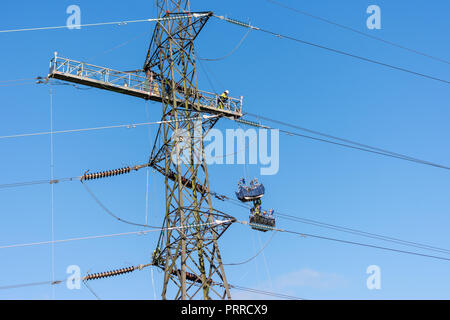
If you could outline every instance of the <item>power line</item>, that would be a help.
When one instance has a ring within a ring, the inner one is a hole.
[[[99,53],[93,57],[88,59],[83,59],[86,61],[93,61],[99,57],[116,50],[127,45],[144,36],[148,34],[148,31],[145,32],[133,37],[128,40],[117,45],[113,47],[103,51],[104,52]]]
[[[310,129],[293,124],[278,120],[277,120],[248,112],[245,114],[256,118],[265,120],[270,122],[275,123],[307,132],[329,138],[343,142],[359,146],[363,148],[371,149],[377,151],[394,155],[401,157],[412,159],[416,159],[415,158],[405,155],[397,153],[387,150],[372,146],[358,142],[347,139],[342,138]]]
[[[366,149],[359,147],[341,143],[331,141],[326,139],[318,138],[306,135],[280,129],[279,131],[287,134],[309,139],[317,141],[331,144],[339,146],[357,150],[389,157],[407,161],[422,164],[439,168],[447,170],[450,170],[450,167],[418,159],[410,158],[406,156],[398,156],[394,154],[380,152],[369,149]]]
[[[35,84],[33,83],[15,83],[13,84],[0,84],[0,87],[10,87],[21,86]]]
[[[178,119],[161,121],[151,122],[136,123],[117,125],[96,127],[77,129],[62,130],[50,132],[41,132],[20,134],[0,136],[0,139],[6,139],[24,137],[45,135],[66,133],[85,132],[90,131],[110,129],[125,128],[134,128],[139,126],[156,125],[160,124],[176,122],[194,120],[201,120],[205,118],[205,116],[203,117],[196,116],[198,117],[182,118]],[[217,116],[206,116],[211,118]]]
[[[161,230],[154,230],[149,230],[139,231],[120,233],[101,235],[72,238],[58,240],[50,241],[33,242],[29,243],[16,244],[6,245],[0,246],[0,249],[4,249],[22,247],[26,247],[53,244],[71,242],[84,240],[88,240],[106,238],[124,236],[130,235],[145,234],[151,232],[156,232]]]
[[[407,251],[398,249],[374,245],[358,242],[334,238],[313,234],[298,232],[289,230],[274,228],[271,230],[286,233],[293,234],[304,237],[308,237],[331,241],[348,244],[359,246],[372,248],[389,251],[399,253],[407,254],[412,255],[441,260],[450,261],[450,258],[425,254],[411,251]],[[249,223],[245,221],[235,221],[245,225],[249,225]]]
[[[53,89],[54,88],[50,87],[50,111],[49,109],[50,117],[50,178],[53,182],[54,178],[54,150],[53,127]],[[55,261],[54,242],[53,244],[54,238],[54,184],[50,184],[51,192],[51,238],[52,242],[51,247],[51,267],[52,281],[55,281]],[[52,299],[55,300],[55,291],[53,286],[52,291]]]
[[[59,81],[53,79],[50,82],[48,78],[44,78],[44,80],[40,80],[40,81],[35,83],[40,84],[47,84],[51,86],[59,85],[64,86],[71,86],[79,90],[83,90],[84,91],[93,89],[93,87],[81,87],[72,83],[67,83]]]
[[[19,82],[32,81],[37,80],[37,78],[26,78],[22,79],[18,79],[4,80],[0,80],[0,84],[3,83]]]
[[[101,300],[101,299],[94,291],[87,282],[88,281],[84,281],[82,282],[85,287],[95,296],[97,300]]]
[[[19,187],[35,185],[46,184],[54,184],[62,182],[81,180],[82,176],[78,176],[76,177],[71,177],[55,179],[43,180],[28,181],[24,182],[5,184],[0,184],[0,189]]]
[[[257,257],[257,256],[263,252],[265,248],[269,245],[273,238],[276,232],[273,232],[271,236],[267,241],[263,247],[253,256],[241,262],[233,263],[224,263],[223,265],[235,266],[236,265],[242,265],[247,263],[251,261]]]
[[[433,76],[418,72],[408,69],[390,64],[379,61],[361,56],[347,52],[322,45],[297,38],[290,36],[277,33],[269,30],[256,27],[246,23],[241,22],[237,20],[232,19],[221,16],[213,16],[224,21],[244,27],[263,32],[269,34],[278,38],[282,38],[310,46],[322,49],[327,51],[346,56],[374,64],[380,65],[388,68],[422,77],[425,78],[441,82],[446,84],[450,84],[450,81]]]
[[[92,280],[105,278],[112,277],[129,273],[139,269],[140,270],[148,267],[155,266],[152,262],[144,265],[143,264],[126,268],[99,273],[93,274],[89,274],[82,278],[83,283],[87,285],[87,281]],[[236,289],[240,290],[268,295],[281,298],[290,299],[303,300],[300,298],[277,293],[248,288],[240,286],[231,286]],[[201,287],[201,284],[190,278],[189,281],[194,281],[191,285]],[[212,284],[217,285],[223,287],[223,283],[212,282]],[[99,297],[88,287],[88,288],[99,300]],[[152,271],[152,281],[153,279],[153,268]],[[156,292],[155,297],[156,299]]]
[[[149,228],[158,228],[147,224],[142,224],[133,222],[123,219],[116,215],[105,206],[95,195],[86,184],[82,182],[82,184],[85,189],[88,193],[101,208],[108,214],[117,220],[123,223],[132,225],[137,226]]]
[[[82,176],[70,177],[54,179],[46,180],[39,180],[22,182],[16,183],[4,184],[0,184],[0,189],[19,187],[26,186],[44,184],[56,184],[62,182],[67,182],[88,180],[92,180],[114,176],[129,173],[133,171],[137,171],[145,167],[148,167],[148,163],[144,163],[146,164],[137,165],[129,167],[101,172],[93,173],[89,173],[88,174],[89,170],[85,172]]]
[[[147,264],[142,264],[125,268],[112,270],[107,272],[97,273],[90,274],[90,273],[83,277],[79,277],[75,278],[69,277],[63,280],[49,281],[36,282],[26,283],[14,285],[4,286],[0,286],[0,290],[14,289],[19,288],[33,286],[48,285],[52,285],[52,286],[64,283],[65,282],[70,279],[73,280],[81,280],[87,286],[89,290],[93,293],[87,285],[87,281],[105,278],[108,277],[112,277],[129,273],[137,270],[141,270],[148,267],[154,265],[151,263]]]
[[[200,67],[201,71],[202,70],[206,77],[210,85],[212,91],[216,94],[217,94],[217,90],[216,90],[214,85],[206,69],[203,65],[203,62],[199,59],[198,59]]]
[[[4,80],[0,81],[0,87],[11,87],[20,86],[31,85],[37,83],[34,81],[38,80],[38,77],[31,79],[20,79]]]
[[[243,291],[260,294],[274,297],[282,299],[295,300],[305,300],[305,299],[293,296],[287,295],[284,294],[271,292],[257,289],[249,288],[244,287],[235,285],[229,285],[230,288],[238,290]]]
[[[297,129],[303,130],[307,130],[314,133],[322,136],[331,137],[336,140],[349,143],[343,143],[334,141],[327,139],[315,137],[291,131],[280,129],[278,129],[281,132],[291,136],[296,136],[316,141],[335,145],[356,150],[375,154],[407,161],[426,165],[448,170],[450,170],[450,167],[443,165],[431,162],[389,151],[383,149],[362,144],[349,140],[336,137],[303,128],[297,126]],[[265,117],[253,115],[260,118],[264,118],[268,121],[282,123],[289,126],[293,127],[294,125],[285,123]],[[268,129],[276,129],[268,126],[254,123],[247,125],[256,126]],[[355,145],[351,145],[352,142]]]
[[[8,33],[17,32],[34,31],[50,30],[61,29],[71,29],[79,27],[88,27],[97,26],[112,25],[116,25],[120,26],[129,24],[133,23],[152,22],[158,22],[171,20],[175,20],[187,18],[192,16],[201,17],[209,15],[209,13],[203,13],[199,14],[195,14],[175,15],[175,16],[160,18],[155,18],[135,20],[130,20],[110,22],[96,23],[75,25],[67,26],[69,25],[59,26],[42,27],[30,28],[14,29],[6,30],[0,30],[0,33]]]
[[[283,213],[277,212],[273,214],[283,219],[294,221],[326,228],[348,233],[369,238],[386,241],[389,242],[417,248],[446,254],[450,254],[450,250],[442,248],[432,246],[416,242],[403,240],[398,238],[390,237],[373,233],[363,231],[355,229],[344,227],[303,218],[285,214]]]
[[[281,218],[290,219],[295,219],[299,222],[317,225],[323,227],[331,228],[336,230],[341,231],[352,233],[364,236],[381,240],[395,242],[404,245],[408,245],[413,246],[424,249],[429,250],[447,253],[449,252],[448,250],[427,245],[421,244],[416,242],[406,241],[400,239],[379,235],[358,230],[334,225],[327,224],[309,219],[306,219],[277,213]],[[22,186],[48,183],[52,184],[65,181],[72,181],[79,180],[83,177],[72,177],[70,178],[65,178],[53,180],[44,180],[0,185],[0,188],[18,187]],[[112,216],[121,221],[124,219],[119,218],[113,214]],[[255,115],[253,115],[268,120],[273,120],[271,119]],[[290,125],[290,124],[285,123],[277,121],[281,124]],[[243,207],[247,208],[249,207],[239,204]],[[227,196],[226,199],[233,200]],[[106,209],[106,212],[111,213],[110,211]],[[144,225],[139,224],[140,227]],[[340,138],[334,137],[332,137],[338,139]],[[301,128],[296,126],[295,126],[297,128]]]
[[[356,229],[322,222],[315,220],[300,217],[286,214],[279,212],[276,209],[273,214],[274,215],[280,218],[305,224],[312,225],[323,228],[329,229],[373,239],[394,243],[406,246],[418,248],[422,249],[446,254],[450,254],[450,250],[417,242],[410,241],[404,240],[397,238],[364,231]],[[224,200],[231,201],[229,202],[246,209],[250,209],[250,206],[244,205],[239,201],[226,196],[225,196]]]
[[[351,228],[330,224],[314,220],[286,214],[277,211],[275,214],[276,215],[283,219],[291,220],[303,223],[317,226],[353,234],[370,238],[386,241],[403,245],[415,247],[427,250],[450,254],[450,250],[424,244],[416,242],[403,240],[401,239],[363,231]],[[0,188],[15,187],[38,184],[53,184],[66,181],[79,181],[85,176],[77,176],[79,177],[63,178],[64,179],[34,181],[14,184],[0,185]],[[147,227],[152,227],[145,224],[138,224],[126,221],[116,215],[103,205],[84,183],[83,185],[96,202],[110,215],[122,222],[129,223],[135,225]],[[249,207],[236,200],[232,199],[231,197],[213,192],[210,192],[211,194],[219,197],[243,208],[249,209]],[[135,166],[134,168],[140,168],[145,166],[143,165],[139,166]]]
[[[148,264],[135,266],[99,273],[89,274],[85,276],[77,279],[84,281],[83,282],[91,292],[98,298],[98,296],[88,287],[87,282],[91,280],[112,277],[125,274],[132,272],[136,270],[141,270],[145,268],[153,266],[153,263]],[[232,288],[237,290],[260,294],[274,297],[282,299],[297,300],[305,300],[305,299],[289,295],[262,290],[245,287],[236,285],[228,285]],[[52,285],[52,286],[61,284],[66,282],[69,278],[63,279],[65,280],[35,282],[4,286],[0,286],[0,290],[14,289],[33,286]],[[193,284],[200,286],[200,284]]]
[[[448,64],[450,64],[450,62],[444,59],[427,54],[418,50],[412,49],[394,42],[386,40],[382,38],[365,33],[353,28],[330,20],[307,12],[303,10],[301,10],[288,6],[277,1],[269,0],[265,0],[271,3],[295,12],[305,16],[311,17],[312,18],[341,28],[361,35],[384,43],[422,56],[441,62]]]
[[[6,245],[0,246],[0,249],[4,249],[22,247],[26,247],[43,245],[50,244],[62,243],[86,240],[98,239],[132,235],[144,235],[151,232],[158,232],[170,230],[179,230],[188,228],[192,228],[204,226],[208,226],[219,225],[225,223],[232,223],[236,222],[232,219],[227,220],[218,220],[214,222],[205,223],[199,224],[195,224],[173,227],[157,228],[150,230],[137,231],[121,233],[91,236],[72,238],[50,241],[33,242],[29,243],[16,244]]]
[[[48,285],[59,284],[60,282],[55,283],[54,281],[42,281],[44,282],[39,282],[25,283],[21,284],[4,286],[0,286],[0,290],[4,290],[21,288],[26,287],[37,286]]]
[[[253,29],[249,29],[244,35],[236,46],[227,54],[221,57],[215,58],[202,58],[197,55],[197,56],[199,60],[208,61],[218,61],[223,60],[227,58],[236,52],[240,47],[247,37],[251,31]]]
[[[422,249],[446,254],[450,254],[450,250],[417,242],[404,240],[397,238],[364,231],[352,228],[326,223],[311,219],[304,218],[275,211],[274,215],[278,216],[280,218],[320,227],[365,237],[389,242]],[[77,177],[65,178],[53,180],[43,180],[12,184],[0,185],[0,189],[10,187],[18,187],[30,185],[40,184],[57,183],[67,181],[80,181],[83,176],[79,176]],[[220,197],[222,199],[240,207],[247,209],[251,208],[250,207],[226,195],[210,192],[211,195]],[[123,222],[125,221],[113,213],[102,204],[101,206],[99,202],[99,204],[106,212],[115,218]],[[142,225],[146,227],[152,227],[147,225]]]
[[[397,238],[364,231],[352,228],[321,222],[316,220],[308,219],[275,211],[274,215],[278,216],[279,218],[317,226],[320,227],[365,237],[389,242],[398,244],[446,254],[450,254],[450,250],[417,242],[404,240]],[[97,202],[105,211],[116,219],[122,222],[151,228],[158,228],[153,226],[145,225],[127,221],[119,217],[113,213],[107,208],[87,189]],[[241,207],[247,209],[251,208],[243,204],[236,200],[235,200],[228,196],[211,192],[211,194],[220,196],[223,199]],[[82,177],[59,179],[59,181],[79,181]],[[35,181],[34,184],[43,183],[50,183],[49,180]],[[240,263],[230,263],[230,265],[244,264],[249,261],[245,261]],[[259,251],[256,256],[249,259],[252,260],[261,253]],[[46,244],[52,242],[45,242],[39,244]],[[13,185],[17,187],[17,184]],[[1,250],[4,247],[0,247]],[[85,187],[88,187],[84,184]],[[30,183],[26,185],[32,184]]]

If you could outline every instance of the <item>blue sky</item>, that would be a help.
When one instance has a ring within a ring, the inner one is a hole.
[[[252,31],[237,51],[225,60],[201,63],[208,72],[212,85],[199,66],[199,88],[217,91],[229,89],[232,96],[244,96],[244,110],[439,163],[450,165],[448,118],[450,91],[447,85]],[[246,167],[247,178],[257,176],[267,185],[263,205],[289,214],[450,249],[448,236],[450,180],[444,170],[341,148],[280,134],[280,169],[277,175],[260,177],[257,164]],[[262,255],[247,264],[226,267],[229,283],[313,299],[449,299],[448,262],[387,252],[277,233]],[[121,70],[142,68],[154,25],[145,23],[66,30],[43,31],[1,34],[0,81],[45,76],[54,50],[63,56]],[[442,0],[429,4],[417,1],[281,1],[289,5],[426,53],[448,59],[449,45],[445,35],[450,23],[447,16],[450,4]],[[210,10],[278,32],[446,79],[450,78],[448,65],[410,53],[289,11],[264,1],[231,1],[192,1],[192,11]],[[147,161],[157,126],[54,135],[54,177],[78,176],[88,169],[96,172]],[[78,90],[70,86],[53,86],[53,124],[55,130],[81,128],[160,120],[161,105],[100,90]],[[125,2],[87,1],[5,2],[0,13],[0,30],[20,28],[64,25],[67,19],[66,8],[73,3],[81,6],[82,24],[156,17],[153,1],[130,1]],[[158,233],[55,244],[55,277],[65,279],[67,265],[80,265],[82,272],[99,272],[147,262],[154,248]],[[51,186],[41,185],[0,190],[1,215],[0,246],[49,240],[51,236]],[[114,220],[97,205],[78,182],[54,185],[54,239],[61,239],[141,230]],[[0,135],[48,131],[50,127],[50,87],[29,83],[1,83]],[[1,165],[0,183],[10,183],[50,178],[50,136],[0,139]],[[144,222],[145,214],[146,174],[145,170],[125,176],[91,182],[90,187],[113,212],[129,220]],[[0,286],[51,280],[51,246],[0,249]],[[147,299],[160,298],[163,274],[154,269],[155,289],[148,269],[125,276],[92,282],[91,287],[102,299]],[[197,40],[197,54],[206,58],[222,57],[230,52],[246,33],[245,29],[212,19]],[[243,225],[233,225],[220,240],[222,255],[226,263],[243,261],[255,254],[271,235],[250,230]],[[209,168],[211,189],[231,195],[245,171],[242,165],[214,165]],[[150,172],[150,224],[160,225],[163,212],[163,179],[158,173]],[[280,228],[388,246],[392,245],[279,219]],[[1,299],[46,299],[54,296],[50,286],[0,290]],[[69,290],[62,285],[54,287],[56,299],[95,299],[87,289]],[[380,5],[382,15],[382,30],[368,30],[366,8],[372,4]],[[368,290],[366,269],[370,264],[381,267],[381,290]],[[214,202],[217,208],[241,219],[247,219],[247,210],[225,203]],[[222,119],[217,129],[236,128],[235,123]],[[262,298],[255,296],[233,291],[233,298]]]

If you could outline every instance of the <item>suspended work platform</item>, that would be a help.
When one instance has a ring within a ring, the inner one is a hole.
[[[162,90],[161,80],[157,76],[149,78],[141,71],[126,72],[114,70],[60,57],[56,53],[50,62],[50,68],[48,77],[56,79],[115,92],[153,101],[159,102],[163,101],[162,93],[169,90]],[[228,97],[225,101],[221,100],[217,94],[198,90],[197,92],[190,92],[190,101],[187,102],[188,108],[196,111],[234,118],[234,119],[242,117],[242,111],[243,97],[237,98]],[[172,94],[166,97],[170,104],[174,105],[175,103],[181,108],[185,108],[185,95],[180,85],[174,90],[175,96],[175,102]]]

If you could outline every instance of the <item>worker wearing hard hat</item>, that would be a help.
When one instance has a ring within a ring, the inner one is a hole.
[[[229,98],[228,97],[229,92],[230,91],[226,90],[219,96],[218,103],[218,107],[219,109],[223,109],[225,104],[227,103]]]

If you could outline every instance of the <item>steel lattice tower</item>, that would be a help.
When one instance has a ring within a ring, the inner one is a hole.
[[[164,279],[162,298],[167,299],[169,285],[173,285],[175,289],[174,299],[214,298],[227,299],[231,298],[217,241],[226,229],[234,222],[233,218],[212,208],[211,196],[221,198],[210,191],[207,168],[204,159],[203,138],[222,116],[237,119],[242,117],[242,97],[238,99],[230,97],[224,100],[216,94],[198,90],[194,49],[194,41],[211,16],[212,12],[190,13],[189,0],[156,0],[158,17],[143,69],[132,71],[119,71],[61,57],[55,53],[50,63],[49,77],[162,103],[162,123],[159,128],[148,164],[142,166],[150,166],[165,177],[165,198],[166,206],[162,231],[156,248],[152,255],[152,264],[164,270]],[[97,178],[105,176],[101,174],[91,176]],[[130,173],[131,167],[125,171]]]
[[[149,162],[151,166],[165,176],[165,190],[166,208],[163,226],[166,230],[161,232],[157,247],[153,254],[153,262],[164,270],[162,298],[167,299],[169,285],[174,285],[176,292],[174,299],[191,299],[195,298],[212,299],[230,299],[231,297],[217,240],[231,223],[229,217],[213,209],[206,164],[201,160],[204,154],[203,138],[217,121],[218,117],[205,117],[201,121],[185,120],[189,118],[202,117],[203,113],[198,107],[199,103],[194,46],[194,41],[210,17],[212,13],[190,13],[189,0],[157,0],[158,17],[173,17],[177,15],[187,16],[179,19],[170,19],[158,22],[155,28],[143,70],[155,76],[162,85],[162,120],[168,122],[160,125]],[[218,220],[228,222],[216,224]]]

